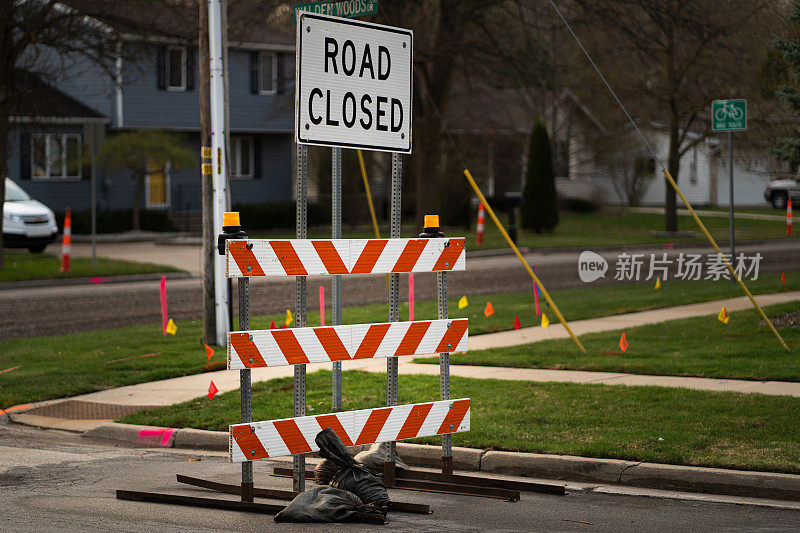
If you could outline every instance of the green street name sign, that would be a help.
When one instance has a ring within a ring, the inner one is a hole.
[[[294,23],[296,24],[300,12],[309,12],[313,13],[344,17],[357,17],[377,13],[378,9],[378,0],[344,0],[337,2],[324,1],[322,2],[312,2],[300,4],[294,6]]]
[[[747,129],[747,111],[746,100],[741,99],[739,100],[717,100],[712,102],[712,108],[711,112],[712,118],[712,131],[741,131]]]

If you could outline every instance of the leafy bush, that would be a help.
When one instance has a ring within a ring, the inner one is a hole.
[[[125,232],[133,230],[133,209],[120,209],[118,210],[97,210],[97,233],[101,234]],[[177,230],[169,217],[168,211],[160,210],[142,210],[140,214],[142,230],[168,232]],[[71,226],[73,234],[91,234],[91,210],[71,212]],[[64,212],[57,212],[56,217],[59,229],[63,231]]]

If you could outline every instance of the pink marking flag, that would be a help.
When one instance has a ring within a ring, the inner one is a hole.
[[[539,301],[539,290],[538,285],[534,280],[533,284],[534,288],[534,292],[535,310],[537,316],[541,314],[540,306]],[[534,273],[536,273],[536,269],[534,266],[533,269]]]
[[[161,301],[162,321],[162,331],[165,336],[167,334],[167,330],[168,318],[167,311],[166,288],[166,277],[162,275],[160,283],[160,297]]]
[[[409,321],[414,321],[414,274],[409,272],[408,283],[408,287],[409,309]]]
[[[217,387],[215,385],[212,380],[211,380],[208,391],[208,396],[209,400],[213,398],[216,394],[218,391]]]
[[[319,297],[320,319],[320,325],[325,327],[325,291],[324,286],[319,286]]]
[[[516,330],[520,329],[521,325],[521,323],[518,317],[519,316],[515,316],[514,323],[514,329]]]

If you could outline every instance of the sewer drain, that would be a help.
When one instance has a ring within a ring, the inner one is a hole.
[[[24,412],[28,414],[73,420],[86,419],[116,419],[135,412],[146,409],[154,408],[154,406],[130,405],[120,405],[89,402],[73,400],[67,400],[60,402],[38,407]]]

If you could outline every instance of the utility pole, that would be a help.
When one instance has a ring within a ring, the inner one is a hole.
[[[213,196],[212,177],[210,173],[205,173],[212,161],[201,152],[202,170],[201,178],[202,198],[202,281],[203,333],[203,343],[211,345],[216,343],[216,325],[214,279],[214,264],[216,253],[216,248],[214,244],[216,233],[213,220]],[[210,87],[208,25],[208,6],[202,1],[199,5],[198,61],[199,71],[199,99],[201,135],[201,146],[210,150],[211,144],[210,103],[209,97]]]
[[[216,231],[222,228],[222,215],[227,208],[228,188],[228,169],[226,154],[224,60],[224,44],[223,33],[228,30],[223,25],[224,0],[208,0],[209,52],[211,131],[213,199],[212,207],[213,217],[213,227]],[[214,278],[216,329],[216,344],[222,346],[226,344],[230,323],[229,318],[229,297],[228,284],[224,269],[224,256],[214,255]]]

